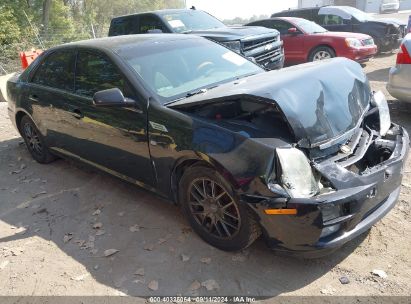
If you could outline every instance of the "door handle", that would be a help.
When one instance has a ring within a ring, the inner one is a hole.
[[[70,111],[72,115],[73,116],[77,119],[82,119],[84,116],[81,111],[77,108],[73,109],[70,109]]]
[[[29,100],[36,102],[40,101],[39,100],[38,96],[34,94],[30,94],[32,95],[29,95]]]

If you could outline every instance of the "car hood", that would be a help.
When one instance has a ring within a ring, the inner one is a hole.
[[[407,23],[404,22],[398,19],[392,18],[383,18],[381,19],[376,19],[375,21],[386,24],[391,24],[401,26],[407,26]]]
[[[247,40],[252,37],[259,36],[276,36],[280,33],[277,30],[265,28],[266,27],[250,26],[236,26],[234,27],[224,27],[206,30],[191,31],[190,34],[198,35],[220,41],[241,40]]]
[[[343,58],[337,58],[325,61],[305,64],[276,71],[264,72],[228,83],[219,86],[204,93],[177,101],[168,106],[177,109],[189,106],[245,98],[251,98],[258,102],[273,103],[280,109],[287,120],[300,146],[308,148],[321,146],[328,147],[333,143],[348,138],[361,122],[370,102],[371,94],[367,78],[363,72],[361,66],[353,61]]]
[[[327,37],[336,38],[334,37],[345,38],[354,38],[362,40],[368,39],[373,37],[370,36],[365,34],[348,32],[337,32],[327,31],[329,32],[319,33],[314,34],[312,35]]]

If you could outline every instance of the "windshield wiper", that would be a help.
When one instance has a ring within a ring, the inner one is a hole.
[[[207,88],[203,88],[203,89],[196,90],[188,93],[185,95],[186,98],[196,95],[202,94],[207,92],[208,90]]]
[[[185,95],[184,96],[166,103],[163,105],[169,105],[179,101],[183,99],[191,97],[197,95],[205,93],[209,90],[210,90],[219,86],[217,85],[207,88],[204,88],[196,90],[189,92]]]

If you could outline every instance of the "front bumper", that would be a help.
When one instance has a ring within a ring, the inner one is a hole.
[[[360,63],[368,61],[372,58],[377,54],[378,50],[377,46],[373,45],[375,46],[370,46],[358,48],[354,48],[350,49],[346,57],[350,59]]]
[[[306,199],[290,199],[270,198],[253,205],[262,228],[268,246],[276,251],[291,255],[295,255],[309,258],[322,256],[332,252],[369,229],[392,209],[399,196],[404,164],[409,151],[409,138],[405,129],[401,128],[401,135],[396,136],[396,146],[390,158],[374,168],[367,174],[359,175],[334,163],[323,164],[316,167],[324,176],[328,174],[327,178],[333,176],[341,180],[341,184],[335,192]],[[323,222],[321,208],[327,205],[339,205],[344,212],[338,217],[327,222]],[[297,209],[297,215],[266,215],[264,210],[271,208],[288,208]],[[339,225],[338,230],[327,236],[321,238],[322,229],[332,225]]]

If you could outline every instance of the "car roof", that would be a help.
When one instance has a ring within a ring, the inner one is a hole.
[[[112,19],[113,20],[121,18],[134,16],[137,15],[148,14],[152,14],[156,15],[161,16],[169,14],[176,13],[192,11],[202,11],[200,10],[182,9],[166,9],[164,10],[159,10],[151,11],[141,12],[130,14],[119,16]]]
[[[123,35],[78,41],[65,44],[51,48],[50,50],[78,47],[85,47],[99,50],[117,52],[122,49],[128,47],[132,45],[144,45],[157,43],[161,42],[180,41],[191,39],[205,39],[198,36],[193,35],[171,34],[145,34]]]
[[[261,21],[274,20],[282,20],[287,21],[293,23],[298,22],[300,20],[305,20],[310,21],[308,20],[303,18],[295,17],[285,17],[279,16],[281,17],[274,17],[266,19],[254,21],[249,23],[252,24],[257,23]]]

